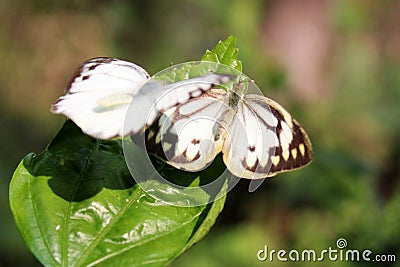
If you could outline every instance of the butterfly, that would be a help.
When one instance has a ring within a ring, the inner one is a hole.
[[[250,179],[258,179],[273,176],[277,173],[296,169],[311,163],[313,156],[311,141],[302,127],[282,106],[265,96],[245,93],[249,79],[240,80],[240,75],[229,73],[211,73],[168,84],[150,78],[149,74],[142,68],[133,63],[113,58],[93,58],[85,62],[80,66],[68,85],[66,94],[58,99],[51,107],[51,112],[65,115],[79,126],[84,133],[99,139],[108,139],[130,135],[133,140],[144,137],[150,151],[162,157],[172,166],[189,171],[198,171],[207,167],[219,153],[223,152],[223,160],[229,171],[235,176]],[[134,111],[129,111],[130,104]]]

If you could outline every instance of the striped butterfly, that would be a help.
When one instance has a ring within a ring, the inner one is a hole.
[[[64,114],[78,125],[84,133],[100,139],[109,139],[115,137],[129,135],[135,140],[144,134],[149,151],[165,158],[171,166],[189,171],[198,171],[209,165],[218,153],[222,152],[224,162],[230,172],[239,178],[257,179],[272,176],[280,172],[296,169],[306,165],[312,161],[312,147],[309,138],[298,122],[282,107],[274,101],[263,96],[244,92],[251,81],[242,75],[230,72],[214,73],[215,68],[203,75],[164,85],[160,80],[150,79],[146,71],[133,63],[111,58],[94,58],[83,63],[78,69],[68,86],[67,94],[59,98],[50,110],[54,113]],[[134,112],[127,112],[130,102]]]

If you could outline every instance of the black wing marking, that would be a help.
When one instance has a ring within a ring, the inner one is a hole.
[[[311,142],[307,134],[301,126],[284,108],[274,101],[270,99],[266,100],[272,112],[278,121],[276,128],[276,132],[280,145],[276,147],[275,154],[272,158],[271,168],[267,176],[275,176],[277,173],[294,170],[308,165],[313,160],[313,151]],[[287,148],[283,147],[281,137],[283,132],[289,128],[282,126],[285,124],[291,128],[292,139]]]

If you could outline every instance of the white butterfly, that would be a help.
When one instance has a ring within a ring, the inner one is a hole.
[[[134,63],[112,58],[93,58],[83,63],[77,70],[67,87],[66,94],[58,99],[51,107],[51,112],[65,115],[77,124],[84,133],[98,139],[109,139],[123,135],[125,114],[134,97],[141,106],[138,110],[143,113],[144,109],[152,106],[158,98],[156,109],[152,111],[151,117],[145,122],[146,116],[138,116],[136,121],[128,126],[125,130],[127,134],[136,133],[153,123],[159,113],[179,104],[185,102],[191,98],[200,96],[203,92],[212,88],[217,84],[223,83],[232,78],[231,76],[210,74],[205,77],[194,78],[184,82],[176,83],[172,86],[164,86],[159,82],[153,80],[148,83],[145,91],[138,91],[149,78],[149,74],[142,68]],[[168,91],[167,97],[159,98]]]
[[[223,152],[223,160],[229,171],[237,177],[256,179],[272,176],[279,172],[292,170],[307,165],[312,159],[312,147],[309,138],[297,121],[292,118],[290,114],[277,103],[266,97],[254,94],[243,94],[243,88],[241,84],[236,84],[232,90],[228,90],[213,88],[203,93],[200,97],[191,99],[169,110],[150,128],[146,139],[150,146],[150,150],[155,150],[157,155],[164,155],[169,163],[175,167],[189,171],[198,171],[210,164],[218,153]],[[162,149],[158,146],[162,144]]]
[[[308,164],[312,159],[312,145],[306,133],[287,111],[274,101],[263,96],[243,93],[244,83],[238,83],[230,89],[216,88],[220,84],[225,84],[237,77],[233,75],[211,74],[181,81],[164,86],[158,81],[152,80],[146,83],[149,77],[146,71],[133,63],[111,58],[96,58],[84,62],[69,85],[66,95],[60,98],[51,108],[52,113],[64,114],[78,125],[84,133],[100,139],[107,139],[128,134],[134,139],[146,130],[146,139],[151,151],[167,159],[172,166],[190,171],[199,171],[207,166],[219,152],[223,152],[223,159],[229,171],[239,177],[254,179],[272,176],[279,172],[295,169]],[[135,112],[127,117],[127,122],[124,129],[125,116],[132,99]]]

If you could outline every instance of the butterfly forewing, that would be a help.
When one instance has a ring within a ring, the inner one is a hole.
[[[276,129],[276,134],[279,141],[279,146],[276,147],[274,156],[272,158],[272,164],[268,176],[273,176],[278,173],[281,172],[289,171],[306,166],[313,160],[313,152],[311,142],[308,136],[304,130],[300,125],[284,108],[274,101],[266,97],[266,100],[275,118],[277,118],[278,123]]]
[[[106,91],[110,92],[135,94],[140,87],[134,85],[138,84],[140,85],[149,78],[149,74],[141,67],[133,63],[113,58],[94,58],[84,62],[77,70],[75,75],[72,78],[67,88],[67,93],[74,93],[91,91],[93,92]]]
[[[52,112],[58,114],[64,114],[78,125],[84,133],[100,139],[108,139],[121,135],[123,127],[126,110],[133,97],[149,76],[145,70],[133,63],[111,58],[95,58],[85,62],[78,68],[76,73],[67,87],[67,94],[61,97],[51,107]]]
[[[236,78],[234,75],[214,74],[207,75],[180,81],[172,84],[165,85],[160,81],[152,79],[145,83],[139,92],[134,98],[129,109],[125,126],[124,133],[129,134],[135,134],[151,126],[162,113],[170,113],[170,110],[180,105],[185,104],[191,100],[199,97],[204,93],[222,84],[224,84]],[[194,102],[190,105],[197,107],[197,103]]]

